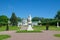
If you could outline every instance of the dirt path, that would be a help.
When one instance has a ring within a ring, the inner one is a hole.
[[[60,35],[60,31],[44,31],[41,33],[15,33],[15,31],[3,31],[5,32],[0,32],[0,34],[7,34],[11,35],[11,38],[6,39],[9,40],[60,40],[60,38],[52,36],[54,35],[52,34],[58,34],[59,33]]]

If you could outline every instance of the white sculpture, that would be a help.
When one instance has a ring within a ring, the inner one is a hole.
[[[27,31],[33,31],[32,24],[31,18],[32,20],[31,15],[29,15],[27,21],[28,22],[28,26]]]
[[[22,25],[20,30],[22,30],[33,31],[32,24],[31,18],[32,19],[30,14],[27,19],[23,19],[22,21]],[[19,28],[19,25],[18,26]]]
[[[57,22],[57,28],[59,28],[59,22]]]

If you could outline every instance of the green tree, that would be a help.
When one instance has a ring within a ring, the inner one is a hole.
[[[60,21],[60,11],[58,11],[55,17],[55,19],[59,19]]]
[[[0,18],[0,25],[6,25],[8,21],[8,17],[4,15],[1,15]]]
[[[57,24],[58,22],[60,26],[60,11],[58,11],[55,17],[55,18],[57,22]]]
[[[17,17],[19,23],[20,22],[23,20],[19,17]]]
[[[38,17],[34,17],[33,16],[32,21],[39,21],[41,19]]]
[[[17,26],[18,21],[17,18],[17,17],[13,11],[11,18],[10,19],[12,26]]]

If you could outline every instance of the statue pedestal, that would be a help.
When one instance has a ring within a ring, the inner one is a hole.
[[[28,25],[27,27],[27,25],[22,25],[24,26],[21,26],[20,30],[27,30]]]
[[[33,31],[33,27],[32,29],[31,25],[28,25],[27,31]]]

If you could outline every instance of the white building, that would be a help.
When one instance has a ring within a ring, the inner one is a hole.
[[[22,21],[22,25],[27,25],[27,19],[23,19]]]

